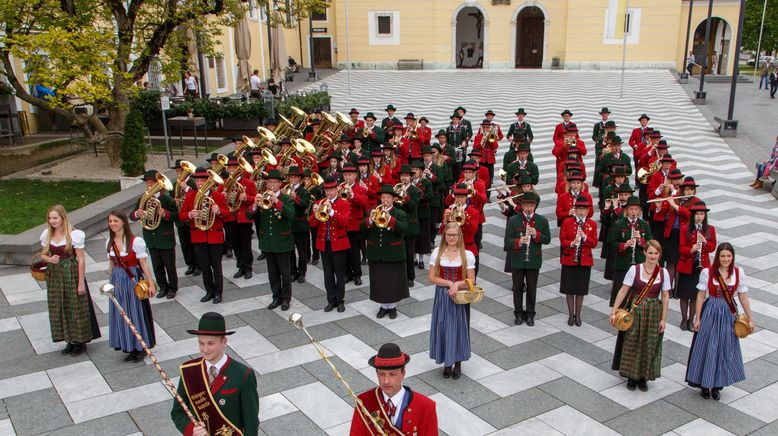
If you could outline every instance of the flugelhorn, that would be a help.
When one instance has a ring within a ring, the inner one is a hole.
[[[319,342],[313,338],[304,326],[302,321],[303,315],[299,313],[292,313],[288,319],[289,323],[298,329],[303,331],[322,359],[329,365],[337,379],[342,382],[353,401],[356,409],[371,435],[392,436],[400,436],[402,433],[388,433],[384,430],[382,420],[379,420],[378,415],[371,414],[369,410],[354,392],[348,382],[345,380],[336,367],[328,357],[325,351]]]
[[[341,198],[345,200],[348,200],[350,196],[351,190],[352,190],[348,182],[343,182],[338,185],[338,193]]]
[[[259,201],[258,200],[259,205],[262,209],[266,210],[270,209],[273,205],[273,201],[274,193],[268,190],[264,192],[258,197]]]
[[[465,210],[465,205],[461,203],[454,203],[450,208],[451,211],[448,217],[448,222],[454,221],[457,225],[461,226],[465,224],[467,217]]]
[[[389,226],[390,217],[384,209],[383,205],[379,205],[370,212],[370,219],[374,222],[376,226],[383,229]]]
[[[330,213],[332,210],[332,205],[328,197],[318,201],[319,208],[315,216],[318,221],[323,222],[327,222],[330,218]]]

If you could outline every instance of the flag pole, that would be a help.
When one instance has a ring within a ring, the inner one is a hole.
[[[623,46],[622,61],[621,74],[620,95],[620,99],[624,98],[623,97],[624,83],[625,69],[626,54],[627,40],[627,26],[629,22],[627,19],[626,15],[629,8],[629,0],[627,0],[625,7],[625,16],[623,34]]]

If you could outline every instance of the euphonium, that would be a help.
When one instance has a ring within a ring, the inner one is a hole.
[[[334,117],[326,112],[322,112],[322,118],[320,123],[313,135],[311,142],[315,149],[317,159],[330,152],[334,144],[339,138],[333,135],[341,130],[337,128],[338,124],[338,120]]]
[[[237,145],[234,152],[234,156],[242,156],[243,152],[247,149],[252,149],[257,147],[257,146],[252,139],[245,135],[243,135],[242,140],[242,144]]]
[[[195,165],[188,161],[182,160],[180,163],[182,170],[181,174],[178,175],[177,179],[177,183],[175,186],[174,199],[177,206],[180,209],[185,197],[184,195],[183,186],[187,177],[196,171]]]
[[[198,190],[195,197],[193,210],[198,212],[194,219],[194,223],[196,228],[202,231],[207,231],[212,227],[215,219],[215,212],[211,209],[215,203],[212,198],[206,195],[207,192],[217,185],[223,184],[223,179],[217,173],[212,170],[207,170],[208,178]]]
[[[267,142],[272,142],[270,143],[275,144],[278,140],[277,136],[273,132],[266,128],[261,126],[257,126],[257,131],[259,135],[259,141],[262,145],[266,145]]]
[[[242,157],[238,157],[238,165],[236,169],[232,171],[228,178],[224,183],[224,191],[227,204],[231,212],[236,212],[240,206],[240,202],[239,198],[241,194],[245,192],[244,186],[237,180],[245,174],[253,174],[253,169],[249,163]]]
[[[382,229],[388,227],[390,217],[384,209],[383,205],[379,205],[370,212],[370,217],[377,227],[382,228]]]
[[[461,226],[465,224],[466,221],[465,204],[456,203],[451,206],[451,212],[449,216],[449,222],[454,221],[457,225]]]
[[[317,173],[311,173],[310,179],[312,179],[305,186],[306,190],[310,191],[314,188],[323,184],[324,181],[322,177]]]
[[[291,106],[290,109],[292,112],[289,118],[279,114],[279,124],[275,131],[275,136],[280,139],[286,138],[291,139],[303,136],[303,130],[307,123],[308,115],[303,111],[295,106]]]
[[[314,169],[317,163],[316,150],[314,146],[308,141],[304,139],[300,138],[291,141],[294,146],[296,151],[295,154],[297,156],[302,160],[303,166],[310,169]]]
[[[161,201],[154,196],[162,190],[172,191],[173,187],[169,179],[163,173],[157,173],[156,178],[156,183],[145,191],[141,198],[140,202],[139,209],[145,211],[145,214],[141,221],[144,229],[149,230],[154,230],[160,226],[162,215],[157,212],[161,205]]]
[[[327,198],[318,201],[319,207],[320,205],[319,209],[316,213],[316,219],[321,222],[327,222],[330,218],[330,214],[332,207],[330,200]]]
[[[255,165],[251,177],[252,181],[258,182],[260,179],[263,172],[261,168],[265,165],[277,165],[277,161],[271,150],[268,148],[261,148],[261,158]]]
[[[345,200],[348,200],[350,196],[351,188],[348,182],[343,182],[338,185],[338,193],[341,198]]]
[[[333,129],[331,133],[333,138],[338,138],[341,136],[342,132],[346,130],[353,129],[354,125],[350,118],[340,112],[336,112],[335,117],[337,124]]]

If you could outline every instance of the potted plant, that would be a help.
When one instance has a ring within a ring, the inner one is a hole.
[[[223,99],[220,108],[220,113],[222,121],[222,128],[226,130],[253,130],[260,122],[260,120],[268,115],[263,102],[257,99],[239,100],[235,100]]]

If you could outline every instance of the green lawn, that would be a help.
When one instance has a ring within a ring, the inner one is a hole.
[[[119,182],[97,182],[75,181],[54,182],[20,179],[0,180],[0,234],[17,234],[46,222],[46,212],[51,205],[59,203],[63,205],[68,212],[73,211],[106,196],[119,191],[120,187]]]

